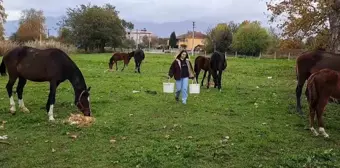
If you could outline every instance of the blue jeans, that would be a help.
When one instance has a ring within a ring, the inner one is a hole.
[[[176,80],[176,98],[179,98],[180,93],[182,92],[182,103],[185,104],[186,104],[187,99],[188,95],[187,91],[188,89],[188,82],[189,78],[187,77],[185,78],[181,78],[180,80]]]

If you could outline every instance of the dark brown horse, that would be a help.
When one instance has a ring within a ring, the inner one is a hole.
[[[115,54],[114,52],[109,61],[109,70],[112,71],[113,64],[116,64],[116,71],[118,71],[118,66],[117,62],[123,60],[124,64],[124,66],[121,71],[123,71],[126,65],[127,67],[131,59],[134,55],[134,53],[133,52],[129,53],[117,52]]]
[[[211,75],[209,75],[212,74],[214,82],[214,88],[218,87],[218,88],[221,92],[221,85],[222,75],[223,71],[227,68],[227,59],[225,54],[215,51],[212,55],[210,59],[210,73],[209,72],[208,79],[208,84],[207,88],[209,88],[210,79]]]
[[[201,56],[197,56],[195,60],[194,69],[196,76],[196,80],[198,84],[198,78],[201,70],[204,70],[204,74],[201,82],[201,86],[203,86],[204,80],[206,76],[207,71],[208,72],[210,76],[210,57]],[[209,85],[209,84],[210,83],[206,84]]]
[[[297,78],[296,97],[297,102],[296,107],[297,111],[302,117],[303,113],[301,109],[301,99],[302,89],[306,81],[310,76],[313,73],[325,68],[328,68],[336,71],[340,71],[340,55],[328,52],[321,50],[316,50],[312,51],[306,52],[300,55],[296,60],[296,76]]]
[[[17,92],[19,108],[24,112],[29,112],[29,110],[25,107],[23,99],[23,90],[27,80],[38,82],[43,82],[48,81],[50,84],[50,91],[46,105],[46,109],[48,113],[49,121],[54,121],[53,113],[53,109],[55,102],[56,88],[57,90],[58,85],[68,79],[74,88],[75,95],[74,102],[80,111],[82,111],[85,116],[91,116],[91,113],[89,97],[90,96],[89,92],[91,87],[87,87],[83,76],[80,70],[74,62],[69,57],[66,53],[59,49],[53,48],[42,50],[25,46],[21,46],[13,49],[4,55],[0,67],[0,71],[1,75],[6,75],[6,67],[8,71],[9,79],[6,87],[10,101],[10,112],[14,115],[16,110],[12,92],[13,86],[18,78],[19,80],[16,90]]]
[[[135,62],[135,73],[138,73],[136,72],[140,73],[140,67],[143,60],[145,59],[145,55],[143,50],[141,49],[136,49],[134,52],[133,50],[131,54],[134,58]]]
[[[314,119],[316,114],[317,119],[319,128],[319,132],[325,137],[329,137],[329,135],[325,132],[323,119],[323,115],[324,111],[330,97],[332,97],[336,99],[340,99],[340,76],[339,72],[333,70],[327,69],[323,69],[314,73],[310,76],[307,82],[307,88],[306,92],[307,98],[309,105],[309,117],[310,129],[317,137],[318,133],[314,128]]]

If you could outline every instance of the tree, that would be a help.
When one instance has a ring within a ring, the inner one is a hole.
[[[296,0],[292,1],[282,0],[271,0],[267,4],[267,10],[271,12],[270,21],[274,22],[279,19],[282,21],[278,25],[279,28],[283,29],[283,36],[293,38],[305,38],[312,37],[323,32],[329,32],[327,50],[337,53],[340,53],[340,0]]]
[[[61,29],[60,27],[58,38],[57,36],[57,40],[63,43],[70,43],[71,45],[72,41],[72,37],[71,33],[73,33],[68,29],[64,27],[62,27]]]
[[[151,36],[150,43],[151,47],[156,47],[159,43],[159,39],[155,36]]]
[[[175,32],[172,32],[170,36],[169,42],[169,46],[172,48],[175,48],[177,44],[177,40]]]
[[[142,38],[142,42],[143,46],[149,46],[149,37],[146,35],[145,34]]]
[[[31,8],[32,9],[23,10],[19,21],[19,29],[18,29],[16,34],[19,41],[32,41],[37,40],[41,38],[45,38],[46,37],[44,25],[45,23],[45,17],[42,10],[38,10]]]
[[[234,21],[230,21],[228,24],[229,27],[232,33],[236,33],[240,25],[240,24],[235,23]]]
[[[230,50],[230,47],[232,43],[232,34],[231,30],[227,24],[223,23],[220,23],[216,25],[216,27],[210,30],[209,29],[207,33],[207,37],[205,40],[205,50],[209,53],[214,51],[215,50],[219,51],[220,52],[225,52]]]
[[[303,41],[301,39],[295,38],[296,39],[291,38],[289,39],[284,39],[280,41],[280,49],[282,50],[297,49],[303,49],[304,47]]]
[[[118,12],[113,5],[107,4],[101,7],[96,5],[92,6],[90,4],[86,5],[81,5],[75,8],[68,8],[67,13],[61,26],[70,30],[72,42],[83,48],[87,51],[89,50],[92,51],[99,48],[100,52],[104,52],[104,46],[118,47],[123,45],[123,41],[126,37],[125,36],[125,27],[132,26],[128,22],[121,20],[118,16]]]
[[[4,40],[4,23],[5,23],[7,18],[7,14],[5,13],[5,9],[3,5],[3,0],[0,0],[1,4],[0,2],[0,23],[1,21],[0,28],[0,40]]]
[[[250,22],[252,23],[241,24],[241,25],[238,30],[234,35],[233,43],[232,46],[235,51],[237,51],[242,54],[249,55],[259,55],[260,52],[266,51],[269,45],[270,41],[270,36],[268,32],[265,28],[262,28],[259,22]]]
[[[321,32],[315,36],[314,37],[312,36],[307,38],[305,45],[307,49],[311,50],[316,49],[323,49],[327,48],[327,43],[330,37],[328,36],[330,35],[328,31],[329,30],[323,30],[325,31]]]

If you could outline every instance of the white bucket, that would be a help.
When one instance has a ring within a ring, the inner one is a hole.
[[[189,93],[192,94],[199,94],[200,92],[200,84],[196,83],[194,85],[193,81],[192,84],[189,84]]]
[[[163,92],[166,93],[174,93],[174,83],[170,83],[170,79],[167,83],[163,82]]]

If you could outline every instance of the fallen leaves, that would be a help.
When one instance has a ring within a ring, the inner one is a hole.
[[[70,114],[70,117],[65,121],[71,125],[77,125],[81,127],[91,126],[92,124],[93,122],[94,124],[95,118],[82,115],[83,114]]]
[[[2,123],[0,127],[0,130],[4,130],[5,128],[5,123],[8,121],[2,121]]]

